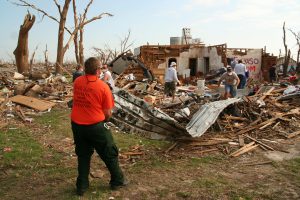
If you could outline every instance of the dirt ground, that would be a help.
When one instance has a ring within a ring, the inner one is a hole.
[[[108,186],[109,178],[108,171],[95,153],[91,165],[90,188],[82,199],[122,199],[126,200],[159,199],[232,199],[300,199],[300,137],[288,140],[282,145],[291,153],[275,152],[268,152],[257,149],[249,153],[236,158],[231,158],[218,152],[201,155],[194,155],[182,148],[165,153],[166,149],[171,146],[172,142],[148,140],[135,135],[123,133],[114,128],[113,133],[121,154],[127,151],[134,146],[139,146],[144,155],[120,158],[120,162],[126,176],[130,182],[128,186],[116,191],[110,191]],[[69,119],[69,109],[57,109],[51,112],[35,118],[35,124],[25,125],[18,123],[12,123],[5,129],[0,130],[1,139],[0,144],[0,191],[1,199],[80,199],[75,195],[76,159]],[[5,152],[4,148],[8,145],[12,147],[12,152]],[[16,150],[20,148],[20,154],[12,154]]]

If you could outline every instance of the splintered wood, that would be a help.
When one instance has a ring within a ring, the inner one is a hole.
[[[285,89],[279,88],[279,89],[273,86],[259,90],[254,96],[244,97],[244,101],[238,103],[230,108],[224,110],[220,115],[216,123],[200,138],[180,138],[177,140],[176,147],[172,146],[172,151],[176,151],[176,149],[185,149],[192,153],[201,155],[208,152],[219,152],[232,157],[236,157],[247,154],[249,152],[260,149],[264,151],[276,151],[287,152],[287,145],[283,145],[283,139],[291,139],[300,135],[300,108],[288,103],[293,100],[282,102],[275,100],[280,97]],[[257,103],[258,99],[260,103],[264,102],[265,105],[260,107]],[[252,165],[258,165],[261,163],[255,163]],[[240,112],[235,112],[237,110]]]

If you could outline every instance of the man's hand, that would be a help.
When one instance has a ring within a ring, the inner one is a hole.
[[[105,121],[109,121],[109,120],[112,115],[112,109],[105,109],[103,110],[105,117]]]

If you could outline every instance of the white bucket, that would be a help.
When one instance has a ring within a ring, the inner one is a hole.
[[[197,88],[198,86],[197,93],[197,94],[202,95],[204,94],[205,90],[205,80],[198,80],[197,83]]]

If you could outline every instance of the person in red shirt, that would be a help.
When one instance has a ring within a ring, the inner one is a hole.
[[[127,181],[124,180],[124,176],[119,166],[118,157],[118,149],[113,139],[111,132],[105,123],[111,117],[114,104],[113,97],[108,85],[98,78],[100,71],[100,62],[96,57],[91,57],[85,61],[85,75],[78,77],[74,82],[73,106],[71,116],[71,122],[75,145],[75,151],[78,158],[78,175],[76,183],[77,194],[81,196],[89,188],[89,180],[88,178],[89,174],[91,157],[95,149],[106,165],[111,175],[110,185],[111,189],[117,189],[122,186],[126,185]]]

